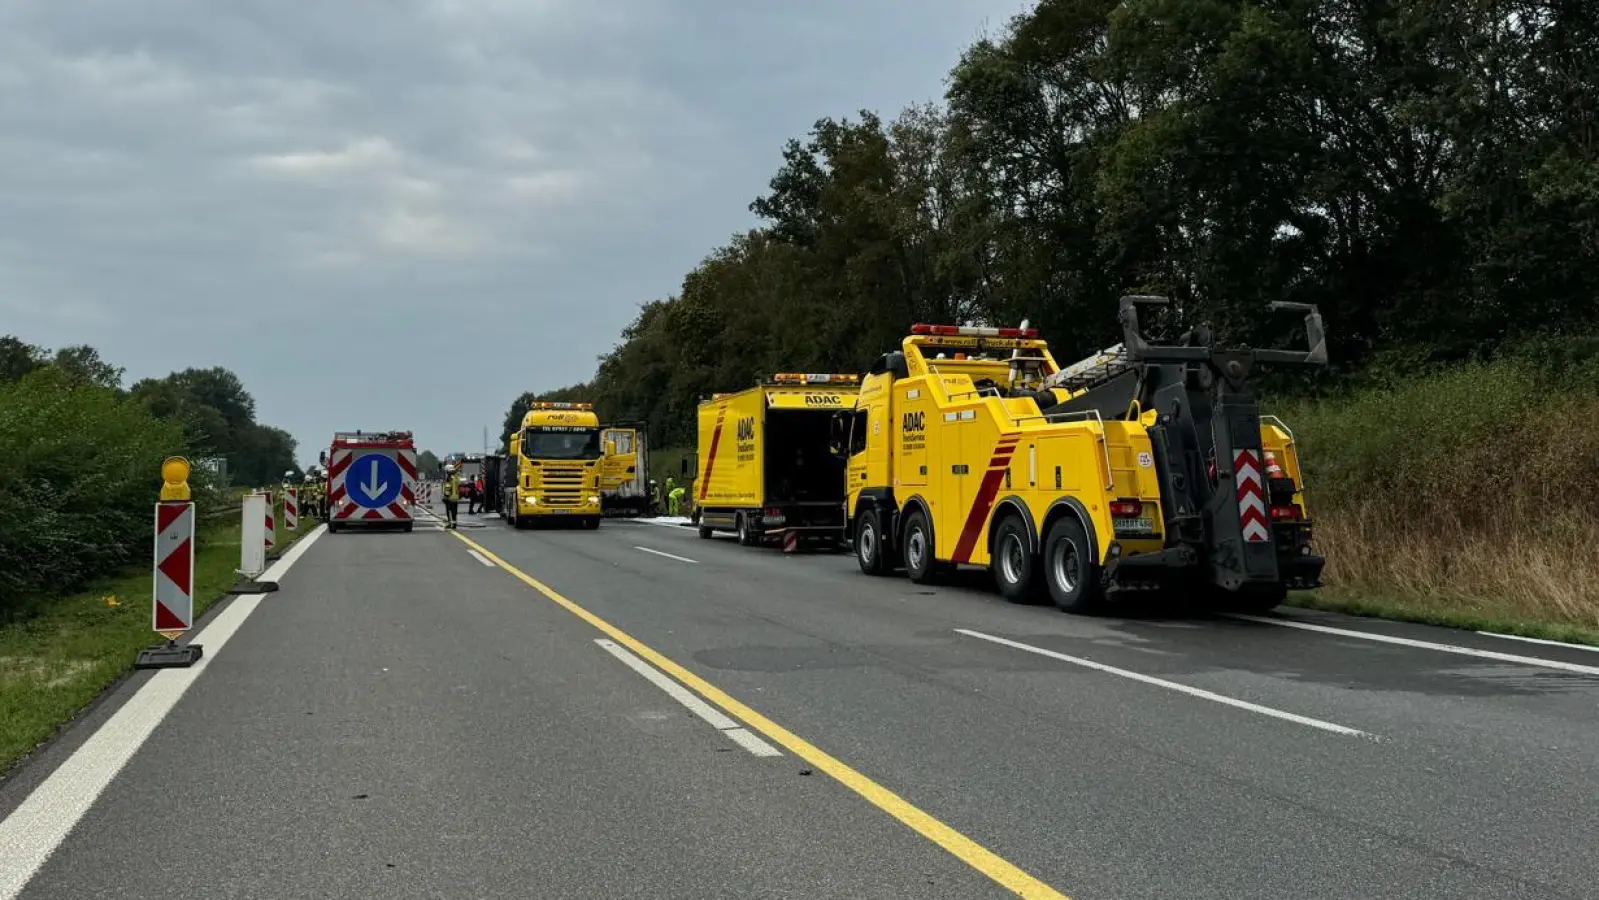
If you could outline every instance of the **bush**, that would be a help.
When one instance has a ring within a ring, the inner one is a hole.
[[[1593,477],[1599,454],[1599,430],[1590,425],[1599,414],[1599,395],[1590,348],[1575,341],[1537,347],[1510,357],[1388,383],[1329,400],[1296,403],[1274,410],[1289,422],[1301,442],[1310,505],[1331,585],[1417,601],[1435,608],[1511,618],[1532,618],[1599,627],[1599,563],[1591,551],[1599,540],[1599,481]]]
[[[0,619],[15,616],[31,598],[68,593],[95,577],[123,569],[151,554],[153,506],[160,487],[159,467],[164,456],[185,452],[183,428],[176,422],[154,418],[143,404],[108,388],[87,383],[47,366],[11,383],[0,383],[0,495]]]

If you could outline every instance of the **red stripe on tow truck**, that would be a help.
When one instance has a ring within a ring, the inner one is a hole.
[[[724,425],[726,406],[719,408],[712,439],[705,465],[705,470],[702,477],[698,499],[702,501],[706,498],[717,452]]]
[[[960,563],[968,562],[983,531],[983,526],[993,505],[1019,438],[1006,438],[1001,440],[995,449],[967,517],[952,557],[953,561]]]

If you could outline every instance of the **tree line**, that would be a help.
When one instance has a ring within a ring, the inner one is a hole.
[[[646,303],[590,381],[561,391],[593,400],[604,419],[646,419],[658,445],[693,442],[693,408],[705,394],[746,386],[759,374],[791,370],[857,372],[898,342],[914,321],[1036,325],[1065,362],[1116,342],[1115,300],[1126,292],[1171,296],[1171,322],[1206,320],[1227,340],[1257,345],[1286,343],[1292,325],[1263,312],[1272,299],[1316,303],[1327,321],[1333,367],[1299,389],[1320,390],[1494,354],[1515,341],[1590,327],[1599,311],[1599,18],[1589,2],[1366,0],[1356,3],[1282,0],[1045,0],[966,50],[950,73],[943,103],[909,108],[889,122],[872,112],[819,120],[805,137],[788,141],[767,192],[749,206],[762,222],[710,253],[671,297]]]
[[[257,422],[255,402],[236,375],[225,368],[189,369],[122,387],[123,371],[86,345],[48,351],[9,335],[0,339],[0,479],[0,618],[19,612],[28,602],[65,592],[149,557],[152,508],[160,486],[159,465],[167,455],[185,455],[192,461],[223,457],[231,483],[252,486],[278,483],[287,470],[299,475],[295,441],[286,431]],[[207,470],[197,465],[191,481],[198,499],[214,502],[218,485]]]

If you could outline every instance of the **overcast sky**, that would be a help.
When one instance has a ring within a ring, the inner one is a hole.
[[[815,119],[938,99],[960,50],[1028,5],[1022,0],[332,0],[5,0],[0,3],[0,330],[48,347],[90,343],[135,379],[191,366],[227,365],[256,397],[259,419],[291,430],[308,462],[335,429],[409,427],[434,451],[477,450],[517,394],[586,380],[642,302],[676,293],[682,276],[727,236],[754,223],[746,205],[765,189],[786,138],[802,135]]]

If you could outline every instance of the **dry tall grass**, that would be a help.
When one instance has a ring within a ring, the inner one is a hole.
[[[1488,365],[1476,365],[1360,393],[1338,401],[1296,405],[1281,411],[1301,440],[1311,512],[1317,524],[1319,550],[1328,558],[1327,582],[1342,594],[1364,594],[1427,611],[1466,613],[1486,618],[1548,622],[1599,630],[1599,438],[1599,383],[1590,372],[1566,367],[1554,372],[1544,361],[1508,360]]]

